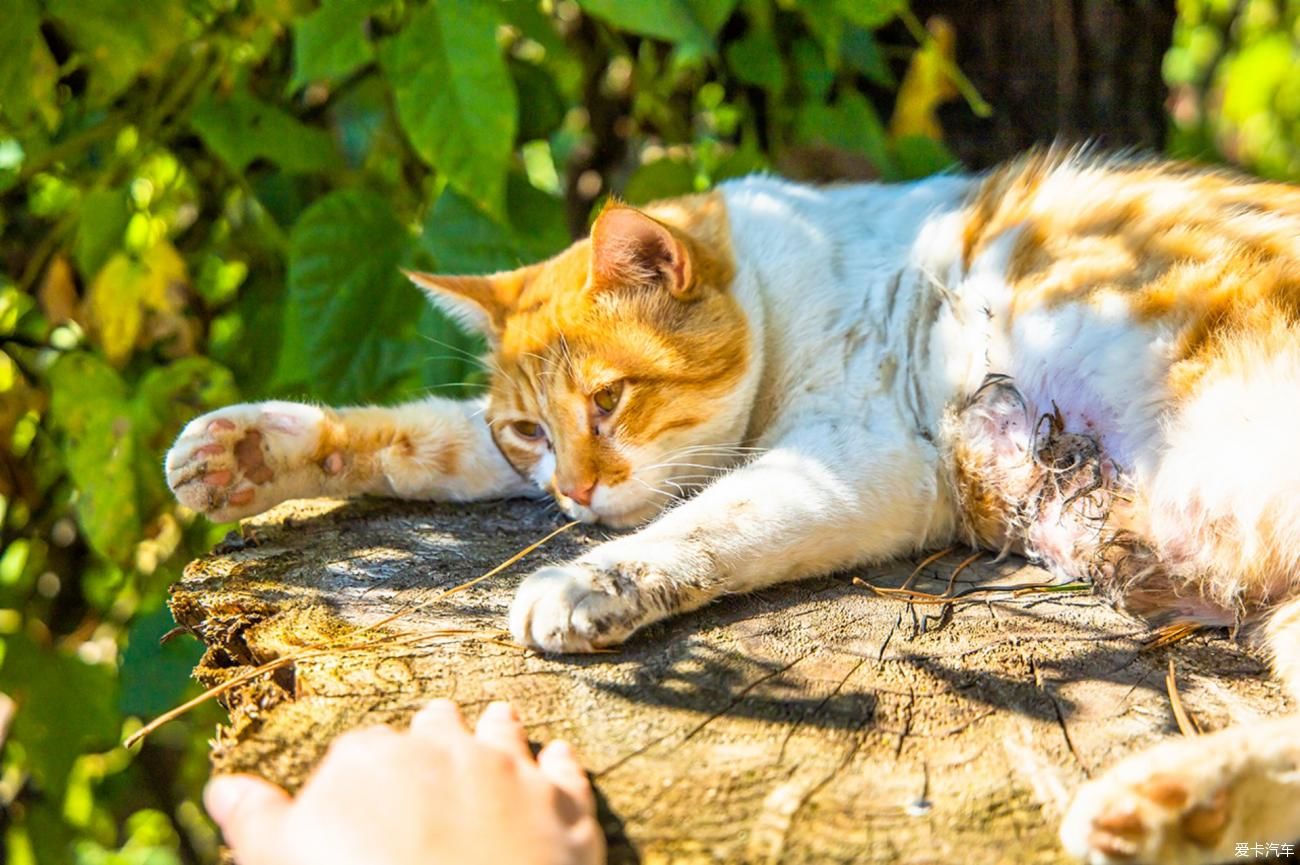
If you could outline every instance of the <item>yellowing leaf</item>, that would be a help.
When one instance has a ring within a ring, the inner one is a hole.
[[[79,303],[72,267],[66,255],[58,254],[51,260],[38,290],[38,298],[41,309],[47,320],[54,326],[77,319]]]
[[[137,260],[121,252],[112,256],[92,281],[86,300],[84,313],[89,330],[111,363],[120,367],[126,362],[137,346],[170,335],[185,335],[181,315],[184,304],[184,286],[187,282],[186,265],[171,243],[163,241],[152,247]]]
[[[921,136],[941,140],[943,132],[935,113],[938,106],[957,97],[960,93],[950,73],[955,67],[955,35],[951,24],[944,18],[937,16],[927,22],[929,37],[913,57],[898,92],[895,110],[890,123],[890,136],[895,139],[911,136]]]
[[[105,265],[95,277],[89,288],[85,310],[91,334],[113,365],[121,366],[133,350],[143,319],[139,290],[138,267],[125,253],[116,253]]]

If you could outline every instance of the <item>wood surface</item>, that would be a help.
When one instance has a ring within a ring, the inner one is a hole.
[[[876,594],[852,578],[883,587],[900,587],[916,565],[898,562],[726,599],[694,614],[650,628],[617,651],[592,656],[542,657],[498,640],[518,580],[543,562],[565,560],[609,533],[581,527],[562,534],[512,568],[468,590],[429,604],[440,592],[479,576],[561,524],[553,508],[524,501],[465,506],[314,501],[288,504],[245,524],[244,537],[193,563],[171,594],[172,611],[209,648],[195,675],[209,686],[315,644],[384,643],[314,654],[226,693],[230,721],[213,742],[214,771],[252,771],[292,788],[301,783],[334,735],[361,724],[401,723],[428,698],[449,696],[472,718],[491,699],[511,699],[519,709],[536,743],[568,738],[594,777],[614,863],[723,862],[1055,863],[1063,861],[1054,828],[1063,803],[1076,785],[1123,755],[1177,731],[1164,681],[1171,658],[1186,709],[1206,730],[1281,710],[1285,699],[1260,660],[1219,632],[1200,633],[1170,647],[1148,646],[1149,628],[1117,613],[1087,592],[1014,592],[1010,587],[1044,584],[1046,574],[1017,560],[992,563],[986,554],[958,574],[955,592],[968,592],[955,604],[913,604]],[[939,594],[970,550],[956,550],[922,570],[912,588]],[[419,603],[427,606],[382,628],[359,630]]]

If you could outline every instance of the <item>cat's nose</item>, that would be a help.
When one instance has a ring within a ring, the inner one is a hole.
[[[563,495],[583,506],[590,506],[592,498],[597,483],[594,479],[581,484],[577,484],[566,488],[562,487],[561,491]]]

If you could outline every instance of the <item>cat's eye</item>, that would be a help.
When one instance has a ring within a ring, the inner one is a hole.
[[[538,439],[543,437],[544,433],[540,424],[530,421],[516,421],[511,424],[513,429],[518,435],[524,438],[533,440]]]
[[[599,414],[603,416],[612,413],[618,404],[623,390],[623,382],[616,382],[600,389],[592,395],[592,402]]]

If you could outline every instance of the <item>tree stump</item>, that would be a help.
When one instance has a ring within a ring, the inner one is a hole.
[[[882,587],[900,587],[916,565],[904,561],[726,599],[694,614],[648,629],[616,652],[549,659],[489,638],[503,628],[510,598],[523,575],[545,561],[566,559],[609,533],[576,527],[490,580],[361,636],[356,630],[478,576],[561,524],[554,510],[533,501],[462,506],[314,501],[289,504],[244,525],[245,538],[193,563],[171,594],[175,618],[208,645],[196,677],[209,686],[306,646],[409,635],[365,650],[340,650],[309,657],[224,694],[230,718],[212,746],[213,770],[254,772],[292,789],[302,782],[333,737],[354,726],[382,722],[399,725],[428,698],[452,697],[471,720],[490,699],[512,700],[537,744],[562,736],[573,744],[598,790],[612,862],[727,862],[1054,863],[1063,861],[1055,829],[1063,803],[1077,783],[1135,749],[1178,732],[1165,685],[1171,659],[1185,708],[1205,730],[1280,711],[1286,701],[1259,659],[1218,633],[1200,633],[1166,648],[1145,645],[1150,631],[1088,594],[1013,590],[1046,582],[1044,572],[1015,560],[993,563],[986,554],[956,575],[957,603],[921,605],[878,595],[851,577]],[[940,594],[969,551],[956,551],[921,570],[912,588]],[[1002,590],[961,595],[981,584]]]

